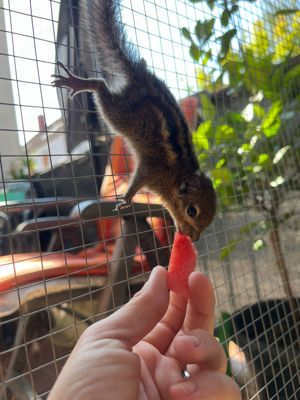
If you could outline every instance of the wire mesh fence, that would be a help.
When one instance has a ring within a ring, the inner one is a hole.
[[[155,265],[168,265],[175,227],[172,219],[157,196],[144,189],[135,194],[131,207],[115,211],[121,197],[126,192],[134,161],[126,142],[119,136],[114,135],[98,116],[93,96],[89,93],[82,93],[70,99],[67,90],[51,87],[51,73],[58,72],[57,61],[63,62],[72,72],[84,77],[101,77],[95,48],[87,43],[91,33],[81,23],[80,0],[0,0],[0,291],[0,399],[46,399],[61,369],[82,332],[95,321],[106,317],[128,301],[144,283]],[[299,370],[299,308],[300,282],[298,268],[299,244],[299,174],[300,2],[291,0],[272,1],[146,0],[138,2],[122,0],[120,12],[129,40],[136,45],[148,68],[165,81],[180,106],[189,126],[200,166],[211,177],[218,199],[218,209],[214,220],[196,243],[199,254],[199,269],[211,278],[216,296],[215,333],[224,345],[228,358],[229,372],[241,387],[243,399],[300,399]]]

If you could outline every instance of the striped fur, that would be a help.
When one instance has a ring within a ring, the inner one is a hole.
[[[136,49],[127,41],[124,27],[121,22],[119,4],[118,0],[81,0],[81,23],[86,32],[86,46],[89,51],[94,52],[100,71],[101,79],[83,79],[72,74],[62,66],[68,77],[56,75],[53,85],[72,88],[72,96],[84,90],[93,92],[100,115],[114,133],[123,135],[127,140],[135,155],[136,163],[127,192],[124,197],[124,206],[128,205],[135,193],[143,187],[147,187],[161,197],[163,203],[173,217],[178,228],[196,240],[214,217],[216,206],[216,197],[211,181],[200,171],[196,155],[194,151],[188,126],[183,114],[175,99],[163,81],[159,79],[147,69],[146,62],[140,58]],[[193,218],[187,214],[191,206],[198,212]]]

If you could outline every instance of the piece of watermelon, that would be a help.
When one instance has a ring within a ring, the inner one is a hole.
[[[197,257],[197,251],[189,237],[180,232],[176,232],[175,234],[173,246],[169,263],[167,278],[168,285],[169,289],[174,292],[179,293],[188,298],[188,278],[191,272],[193,272],[195,269]]]

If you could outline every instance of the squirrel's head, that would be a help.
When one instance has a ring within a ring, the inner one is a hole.
[[[187,235],[194,241],[198,240],[200,235],[204,230],[213,220],[216,210],[216,195],[210,178],[200,171],[197,171],[195,174],[183,180],[175,190],[171,199],[166,204],[166,205],[175,221],[176,226],[178,230]]]

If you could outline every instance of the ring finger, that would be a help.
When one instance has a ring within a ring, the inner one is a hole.
[[[187,365],[192,364],[188,371],[192,374],[200,369],[220,371],[218,372],[226,372],[227,360],[225,354],[219,342],[205,330],[198,329],[187,333],[188,334],[179,334],[175,337],[171,346],[168,352],[169,356],[176,359],[183,367]]]
[[[170,397],[173,400],[241,400],[241,393],[239,388],[233,380],[227,376],[217,371],[202,371],[195,376],[170,387]]]

